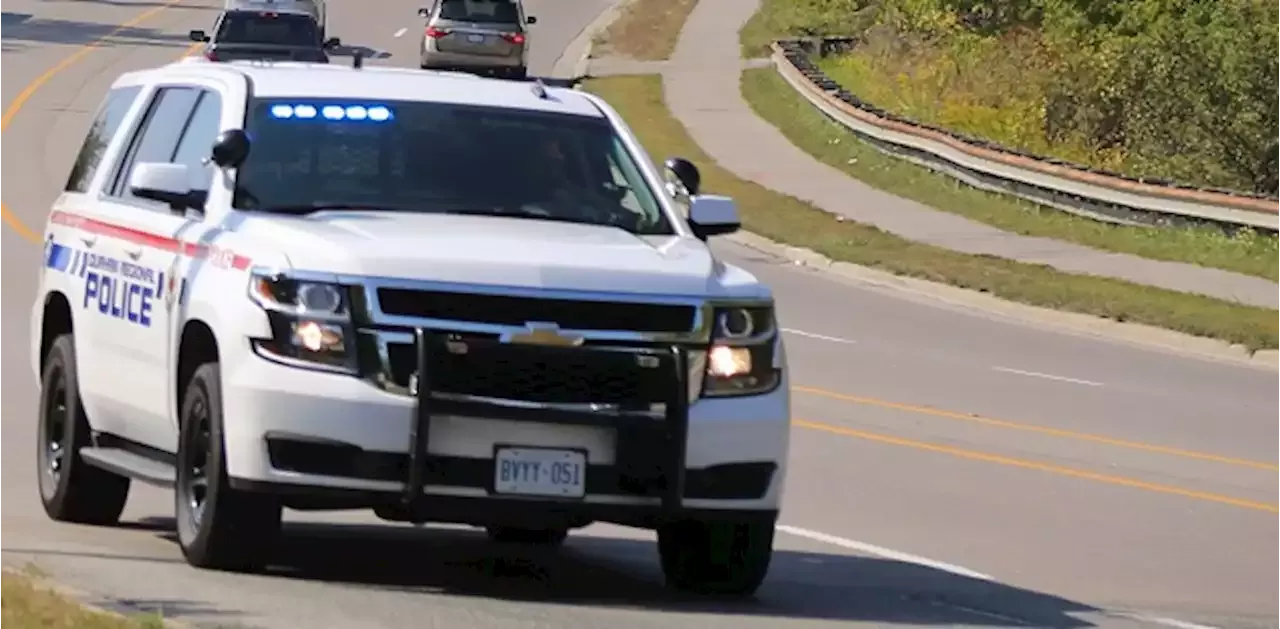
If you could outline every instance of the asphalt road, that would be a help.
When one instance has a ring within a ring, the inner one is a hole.
[[[779,262],[729,243],[717,248],[776,287],[796,383],[792,468],[774,568],[756,603],[726,604],[676,598],[662,591],[651,534],[597,525],[576,534],[561,554],[513,554],[464,529],[392,527],[360,514],[296,517],[282,552],[286,568],[267,577],[195,571],[184,564],[170,536],[172,497],[144,486],[133,491],[124,526],[108,529],[55,525],[39,509],[34,479],[35,385],[27,365],[28,319],[40,254],[23,229],[39,231],[95,107],[112,78],[123,70],[168,62],[184,52],[186,30],[208,27],[214,15],[209,0],[172,6],[138,0],[9,0],[3,14],[3,139],[11,158],[3,164],[3,353],[3,559],[7,566],[35,562],[66,583],[98,599],[152,608],[196,624],[328,629],[424,627],[628,629],[984,626],[991,627],[1277,627],[1277,377],[1274,370],[1211,362],[1004,320],[888,289],[855,284]],[[412,2],[331,0],[331,30],[345,42],[390,54],[371,63],[412,65],[418,25]],[[526,0],[539,19],[533,70],[548,73],[563,49],[608,1]],[[89,52],[81,46],[106,35],[106,42]]]

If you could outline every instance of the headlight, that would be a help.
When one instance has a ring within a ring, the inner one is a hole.
[[[249,297],[266,311],[272,332],[271,339],[253,339],[255,349],[270,358],[303,366],[352,373],[356,372],[355,353],[350,341],[353,337],[347,288],[336,284],[298,280],[276,274],[256,273],[250,277]]]
[[[781,371],[775,366],[774,355],[777,339],[777,330],[772,305],[721,306],[714,310],[712,344],[706,355],[705,376],[703,380],[703,396],[714,397],[756,395],[773,391],[781,382]]]

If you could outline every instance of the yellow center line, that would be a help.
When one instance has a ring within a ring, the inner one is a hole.
[[[920,441],[843,427],[797,418],[792,423],[797,426],[839,435],[955,456],[961,458],[1050,473],[1079,479],[1155,492],[1273,513],[1280,513],[1280,505],[1243,499],[1208,492],[1204,492],[1072,468]]]
[[[1280,466],[1272,463],[1243,459],[1103,436],[980,416],[975,414],[963,413],[840,393],[812,387],[792,385],[792,391],[858,404],[975,423],[993,427],[1036,433],[1061,438],[1071,439],[1186,458],[1275,472],[1280,471]]]
[[[101,37],[89,43],[82,46],[72,54],[47,70],[35,79],[23,89],[8,107],[0,120],[0,131],[6,130],[16,115],[33,95],[44,85],[55,76],[80,60],[102,45],[111,38],[128,29],[132,28],[176,4],[183,0],[168,0],[165,4],[151,9],[120,25]]]
[[[142,13],[127,22],[122,23],[100,38],[82,46],[73,53],[45,71],[25,87],[14,99],[6,109],[0,121],[0,132],[6,130],[16,116],[37,91],[58,74],[78,62],[112,38],[126,30],[134,27],[183,1],[184,0],[167,0],[165,3]],[[41,242],[41,236],[25,224],[2,203],[0,203],[0,219],[22,237],[37,244]]]

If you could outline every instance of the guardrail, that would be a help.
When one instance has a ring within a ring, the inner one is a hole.
[[[1096,219],[1133,224],[1167,225],[1194,222],[1280,231],[1280,200],[1263,195],[1180,185],[1173,182],[1135,178],[1014,150],[898,116],[864,102],[826,76],[812,61],[809,54],[852,46],[852,38],[826,38],[819,40],[783,40],[772,43],[774,68],[797,92],[826,115],[882,151],[954,177],[974,187],[1010,195]]]

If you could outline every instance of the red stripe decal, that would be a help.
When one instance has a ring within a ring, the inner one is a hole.
[[[51,222],[88,232],[122,240],[127,242],[192,258],[208,258],[215,267],[245,270],[251,266],[252,259],[228,249],[176,239],[101,221],[62,211],[54,211],[50,218]]]

